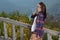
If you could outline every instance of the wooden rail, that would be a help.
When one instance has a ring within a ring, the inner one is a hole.
[[[5,39],[9,40],[8,37],[7,31],[6,28],[6,22],[13,24],[12,25],[12,32],[13,36],[12,34],[13,40],[16,40],[15,29],[15,25],[21,26],[20,27],[20,40],[21,40],[25,39],[23,38],[23,34],[24,32],[23,31],[24,27],[29,28],[32,26],[26,23],[19,22],[15,20],[10,20],[12,19],[0,17],[0,21],[3,22],[4,30],[4,35]],[[52,40],[52,35],[59,36],[59,39],[57,40],[60,40],[60,32],[48,29],[44,28],[44,32],[47,33],[47,38],[48,36],[47,40]]]

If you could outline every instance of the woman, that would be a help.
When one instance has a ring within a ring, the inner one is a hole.
[[[33,18],[37,17],[36,20],[36,27],[34,31],[32,33],[30,40],[41,40],[42,39],[44,34],[44,30],[43,27],[46,16],[46,7],[44,3],[42,2],[41,2],[37,4],[37,9],[36,10],[37,12],[32,15],[31,18],[35,19]]]

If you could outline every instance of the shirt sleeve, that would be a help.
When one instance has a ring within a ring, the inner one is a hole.
[[[36,15],[37,17],[37,14],[33,15],[32,14],[31,18],[35,18]]]
[[[37,17],[37,14],[31,16],[31,21],[33,25],[33,22],[36,15]]]

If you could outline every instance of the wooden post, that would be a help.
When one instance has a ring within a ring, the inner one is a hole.
[[[47,36],[48,40],[52,40],[51,34],[49,33],[47,33]]]
[[[24,40],[23,35],[24,37],[24,31],[23,33],[24,27],[20,26],[20,40]]]
[[[6,27],[6,23],[4,22],[3,21],[4,31],[5,39],[8,39],[7,31]]]
[[[59,40],[60,40],[60,32],[59,34]]]
[[[31,34],[31,28],[29,28],[29,40],[30,40]]]
[[[12,24],[12,32],[13,40],[16,40],[15,30],[15,26],[16,25]]]

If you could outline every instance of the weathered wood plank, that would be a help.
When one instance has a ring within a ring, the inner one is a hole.
[[[15,30],[15,26],[16,25],[12,24],[12,34],[13,40],[16,40]]]
[[[30,28],[27,26],[32,26],[26,23],[21,22],[14,20],[7,18],[0,17],[0,21],[4,21],[10,23],[17,25],[19,25],[23,26],[27,28]]]
[[[47,40],[52,40],[52,37],[50,33],[47,33]]]
[[[60,40],[60,32],[58,33],[59,37],[59,40]]]
[[[24,40],[23,35],[24,37],[24,30],[23,32],[24,28],[24,27],[21,26],[20,29],[20,40]]]
[[[6,26],[6,22],[3,22],[4,30],[5,39],[8,39],[8,36]]]
[[[50,33],[52,35],[58,36],[58,33],[60,32],[52,30],[45,28],[44,29],[45,34],[46,33]]]
[[[60,40],[60,34],[59,36],[59,40]]]

